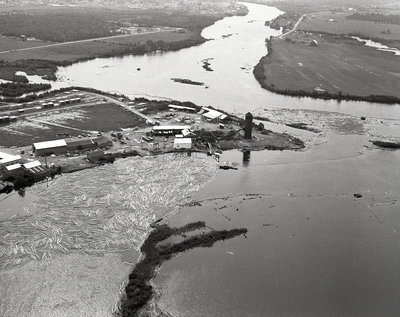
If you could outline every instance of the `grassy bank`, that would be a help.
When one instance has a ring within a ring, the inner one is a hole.
[[[398,103],[400,99],[400,93],[398,89],[400,82],[400,67],[398,57],[390,53],[378,51],[373,48],[365,46],[355,40],[335,35],[319,35],[301,32],[297,32],[286,39],[273,39],[268,43],[269,53],[263,57],[253,71],[256,78],[263,88],[282,94],[294,96],[303,96],[326,99],[353,100],[387,103]],[[314,46],[310,46],[311,40],[316,40],[318,44]]]
[[[173,236],[182,235],[184,238],[188,232],[195,231],[200,229],[205,230],[206,226],[205,222],[195,222],[179,228],[173,228],[163,225],[152,231],[141,247],[141,251],[145,257],[137,264],[132,272],[129,276],[129,282],[125,289],[126,294],[122,301],[121,310],[119,315],[123,317],[130,317],[137,316],[154,295],[153,287],[150,283],[151,279],[155,277],[155,270],[165,261],[169,260],[175,255],[197,247],[212,247],[216,241],[231,239],[236,236],[245,234],[248,230],[243,228],[230,230],[211,231],[186,238],[180,243],[158,246],[159,243]]]

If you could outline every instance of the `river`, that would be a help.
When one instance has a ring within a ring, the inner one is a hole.
[[[333,111],[351,114],[400,119],[400,105],[391,106],[361,102],[338,102],[334,100],[329,101],[283,96],[262,89],[252,74],[252,69],[267,52],[264,39],[280,34],[280,31],[274,30],[264,25],[265,21],[272,19],[283,13],[275,8],[261,5],[246,3],[250,14],[243,16],[226,18],[203,30],[202,35],[209,41],[199,46],[181,50],[176,52],[162,52],[140,56],[131,56],[111,58],[102,58],[76,64],[60,69],[57,75],[59,79],[57,85],[70,85],[90,87],[124,94],[131,97],[140,96],[169,98],[182,101],[189,100],[198,104],[206,106],[211,105],[231,112],[244,113],[248,111],[257,112],[262,112],[264,108],[282,108]],[[173,82],[170,78],[184,78],[204,83],[209,87],[188,85]],[[207,71],[202,68],[202,61],[208,59],[212,71]]]
[[[176,316],[397,316],[399,311],[400,219],[398,212],[400,197],[400,152],[376,149],[368,140],[375,138],[400,138],[400,106],[355,102],[340,102],[281,96],[262,89],[252,75],[252,68],[266,52],[264,38],[280,33],[264,26],[264,22],[281,14],[276,8],[248,3],[249,13],[246,17],[228,17],[203,30],[203,36],[211,40],[202,45],[175,52],[101,59],[76,64],[59,70],[57,86],[86,86],[132,96],[150,96],[192,101],[201,105],[210,105],[237,113],[252,112],[270,117],[276,122],[303,121],[321,129],[321,134],[293,129],[280,124],[265,122],[267,129],[288,132],[308,142],[305,151],[273,151],[253,152],[246,156],[236,150],[223,153],[221,161],[240,162],[238,171],[215,171],[215,163],[200,155],[190,159],[166,157],[122,160],[113,165],[61,177],[49,185],[44,184],[28,189],[24,198],[14,195],[0,197],[0,208],[6,211],[0,222],[12,215],[19,225],[7,239],[28,249],[33,237],[50,258],[43,262],[32,261],[11,271],[0,272],[5,287],[0,304],[0,311],[5,316],[40,316],[41,308],[53,316],[79,315],[106,316],[118,295],[118,287],[130,268],[119,264],[120,255],[93,250],[92,245],[118,246],[129,242],[122,233],[134,221],[135,247],[142,241],[149,223],[164,213],[191,199],[199,201],[200,206],[186,207],[167,221],[172,225],[181,225],[191,221],[204,220],[212,227],[224,229],[244,226],[249,230],[247,238],[241,237],[218,243],[212,248],[203,248],[190,251],[165,263],[154,282],[160,293],[157,303],[161,309]],[[64,248],[83,248],[85,252],[95,252],[95,257],[65,258],[78,254],[71,251],[61,257],[55,256],[63,252],[46,241],[64,235]],[[32,218],[53,229],[43,235],[25,230],[34,223]],[[176,77],[204,82],[209,88],[180,84],[169,80]],[[3,262],[27,258],[30,253],[22,253],[2,258]],[[23,303],[25,291],[30,294],[27,306],[14,306],[15,297]],[[214,71],[207,71],[201,66],[206,58]],[[75,296],[70,295],[73,283],[79,284]],[[63,286],[55,293],[52,283]],[[107,274],[108,266],[114,269]],[[80,237],[76,231],[85,233]]]

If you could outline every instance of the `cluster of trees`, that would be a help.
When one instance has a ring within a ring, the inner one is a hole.
[[[400,23],[400,15],[389,15],[377,13],[368,13],[364,14],[358,13],[354,13],[354,14],[347,16],[346,15],[346,19],[358,20],[369,21],[378,22],[376,23],[394,24],[399,25]]]
[[[2,15],[0,26],[0,33],[9,36],[19,36],[23,35],[47,41],[61,42],[92,38],[111,35],[112,29],[112,25],[99,16],[92,15],[88,13],[74,14],[55,13],[49,14],[30,14],[21,13],[17,14]]]
[[[161,265],[165,261],[170,259],[176,254],[198,247],[212,247],[215,242],[232,238],[246,233],[247,229],[242,228],[240,229],[213,231],[190,237],[179,243],[171,245],[166,245],[162,247],[157,246],[159,242],[163,241],[174,235],[181,235],[187,232],[205,228],[206,226],[204,222],[194,222],[180,228],[171,228],[165,225],[160,226],[152,231],[142,246],[141,251],[145,256],[135,267],[129,277],[129,282],[125,289],[126,294],[122,301],[120,316],[125,317],[130,317],[137,316],[141,310],[150,300],[154,293],[153,288],[149,283],[155,274],[155,269]]]
[[[93,9],[89,11],[78,8],[72,8],[63,10],[48,11],[29,13],[4,14],[1,18],[0,29],[0,34],[19,37],[24,34],[27,37],[33,37],[37,39],[56,42],[63,42],[102,37],[120,34],[119,30],[122,26],[137,25],[146,27],[165,26],[185,28],[191,30],[200,30],[214,23],[221,16],[207,15],[196,15],[187,13],[183,11],[173,11],[167,12],[163,10],[141,10]]]
[[[52,85],[48,84],[35,84],[27,83],[14,82],[10,83],[4,83],[0,84],[0,94],[1,96],[13,98],[21,96],[24,94],[40,91],[50,89]]]
[[[176,51],[185,48],[200,44],[205,42],[205,39],[200,36],[195,38],[187,39],[180,41],[170,42],[166,42],[162,40],[155,41],[149,40],[145,42],[135,43],[132,44],[128,43],[123,44],[119,43],[117,48],[113,49],[109,52],[101,55],[101,57],[108,57],[121,56],[130,54],[139,55],[148,53],[153,52],[158,50],[163,51]],[[105,43],[110,43],[109,41]]]
[[[293,27],[294,23],[298,18],[299,20],[300,15],[296,13],[285,13],[270,21],[266,21],[264,25],[268,26],[273,29],[280,30],[281,27],[285,29],[289,29]]]

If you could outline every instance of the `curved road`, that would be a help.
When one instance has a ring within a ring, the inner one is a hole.
[[[288,31],[283,34],[280,35],[276,38],[282,38],[294,32],[295,32],[299,25],[308,14],[303,14],[296,23],[292,29]]]

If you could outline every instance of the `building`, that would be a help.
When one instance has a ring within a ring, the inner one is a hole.
[[[38,156],[47,156],[53,154],[58,155],[67,153],[68,149],[67,148],[67,144],[65,140],[61,139],[62,140],[44,141],[46,142],[33,143],[32,148],[34,154]]]
[[[94,150],[96,151],[92,151],[88,153],[87,152],[87,157],[88,161],[92,163],[96,163],[98,162],[106,159],[106,154],[101,150]]]
[[[170,104],[168,107],[173,110],[189,112],[193,112],[193,113],[197,111],[197,109],[190,107],[181,106]]]
[[[39,177],[45,175],[49,173],[49,170],[38,161],[37,160],[35,161],[29,162],[22,165],[24,169],[35,177]]]
[[[100,137],[92,139],[92,140],[97,147],[100,148],[105,148],[112,147],[113,145],[113,141],[104,136],[100,136]]]
[[[186,134],[190,133],[190,127],[188,126],[154,126],[152,131],[154,135],[159,136],[167,136],[179,134],[188,135]]]
[[[89,150],[94,149],[97,147],[95,143],[90,139],[82,139],[80,140],[70,141],[68,140],[66,141],[67,145],[67,150],[70,151],[85,151]]]
[[[192,147],[192,139],[190,138],[175,138],[174,141],[174,149],[180,150],[183,149],[191,149]]]
[[[18,155],[11,155],[7,153],[0,152],[0,168],[15,164],[20,162],[22,158]]]
[[[9,165],[5,167],[4,168],[5,175],[8,177],[17,177],[23,175],[24,171],[24,170],[21,164],[20,163],[16,163],[16,164]]]
[[[209,121],[214,122],[218,122],[226,119],[228,116],[216,110],[209,108],[204,107],[202,108],[202,112],[201,114],[203,119]]]

